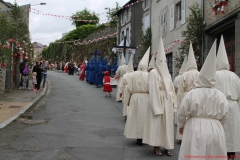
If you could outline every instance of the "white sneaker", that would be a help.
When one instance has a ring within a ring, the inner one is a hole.
[[[23,87],[19,87],[20,91],[22,88]]]
[[[31,88],[29,87],[26,89],[31,90]]]

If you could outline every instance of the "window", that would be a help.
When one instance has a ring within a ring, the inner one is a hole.
[[[150,0],[144,0],[144,6],[145,4],[144,8],[149,8],[150,6]]]
[[[160,25],[161,23],[160,28],[160,33],[161,35],[165,35],[166,33],[166,12],[164,13],[160,16]]]
[[[185,5],[185,0],[181,0],[181,24],[184,24],[185,22],[185,7],[186,3]]]
[[[172,53],[168,54],[166,56],[168,68],[169,72],[172,78],[173,74],[172,76],[173,72],[173,58]]]
[[[148,16],[144,17],[144,35],[145,33],[148,27],[149,29],[150,25],[150,15],[146,15]]]
[[[126,23],[127,13],[127,11],[125,11],[123,12],[124,16],[123,23]]]
[[[130,38],[129,40],[130,36],[129,38],[130,33],[129,32],[129,28],[127,28],[126,31],[126,38],[128,42],[129,44],[130,42]]]
[[[177,21],[181,21],[181,10],[182,12],[181,6],[181,2],[180,2],[176,4],[177,14],[177,19],[178,17]]]
[[[121,17],[121,24],[125,23],[124,22],[124,14],[122,12]]]
[[[129,21],[130,19],[130,9],[129,7],[126,11],[126,20]]]
[[[121,42],[124,38],[124,31],[122,31],[121,38]]]
[[[171,6],[170,11],[170,30],[171,32],[174,28],[174,6],[175,5]]]

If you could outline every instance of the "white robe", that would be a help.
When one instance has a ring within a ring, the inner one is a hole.
[[[131,97],[129,106],[127,108],[127,119],[125,127],[124,134],[126,138],[141,139],[143,138],[144,125],[144,121],[146,118],[146,113],[148,106],[149,108],[148,81],[148,72],[138,71],[131,73],[129,79],[128,88],[132,96]]]
[[[116,101],[121,101],[122,99],[120,97],[120,93],[119,86],[121,85],[123,76],[126,72],[128,67],[126,64],[122,64],[124,65],[119,66],[116,72],[116,77],[117,75],[119,79],[118,82],[118,86],[117,90]]]
[[[167,98],[165,88],[161,76],[156,69],[154,69],[150,71],[148,79],[149,89],[150,106],[148,108],[145,121],[144,128],[145,128],[143,138],[143,142],[152,146],[159,146],[163,147],[167,149],[174,149],[174,134],[173,113],[173,101],[171,95],[168,100]]]
[[[177,75],[179,76],[175,77],[174,82],[174,84],[173,82],[175,89],[176,94],[177,92],[177,103],[179,99],[178,92],[178,88],[179,82],[181,75]],[[174,110],[174,124],[178,124],[177,123],[177,107],[176,110]],[[175,104],[178,108],[178,104],[179,103]]]
[[[228,158],[211,158],[207,155],[214,156],[227,156],[226,144],[224,130],[222,125],[227,118],[228,108],[229,108],[228,103],[225,97],[221,92],[214,88],[197,88],[189,92],[183,99],[178,114],[178,124],[179,128],[184,128],[183,133],[181,146],[178,160],[187,160],[185,159],[193,160],[197,159],[195,157],[190,158],[186,156],[207,156],[204,158],[198,158],[198,159],[205,160],[203,159],[209,160],[216,159],[221,160],[225,160]]]
[[[128,80],[129,82],[129,77],[132,72],[128,72],[130,73],[127,73],[123,75],[123,79],[121,85],[119,86],[120,92],[119,90],[120,95],[122,93],[123,110],[123,115],[124,117],[127,116],[127,107],[129,103],[130,99],[130,94],[129,90],[127,86]]]
[[[182,99],[184,98],[186,94],[194,88],[194,84],[196,80],[197,80],[199,75],[199,71],[198,71],[195,69],[191,69],[189,70],[182,75],[181,79],[178,84],[178,94],[177,92],[178,100],[178,106],[177,113],[181,104]],[[176,139],[178,140],[182,140],[182,135],[178,133],[179,129],[177,126],[176,135]]]
[[[240,122],[240,107],[239,103],[240,99],[240,81],[238,76],[234,73],[230,71],[226,70],[221,70],[216,72],[216,89],[220,90],[225,96],[227,99],[229,103],[229,107],[228,118],[224,124],[224,128],[226,139],[227,152],[240,152],[240,126],[239,128]]]

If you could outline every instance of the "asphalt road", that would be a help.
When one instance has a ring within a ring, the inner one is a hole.
[[[123,136],[125,121],[122,115],[122,103],[115,102],[116,88],[113,88],[113,96],[110,98],[105,98],[105,94],[102,92],[102,88],[97,88],[93,85],[89,85],[84,81],[80,81],[76,75],[72,76],[65,73],[60,73],[53,71],[49,71],[47,77],[50,82],[50,92],[43,101],[41,106],[45,108],[33,114],[33,119],[39,120],[46,119],[47,123],[36,125],[32,125],[22,130],[12,144],[13,149],[9,151],[4,151],[5,155],[5,159],[14,160],[78,160],[91,160],[95,159],[100,160],[145,160],[152,159],[173,160],[177,160],[180,146],[179,142],[175,142],[175,148],[173,151],[174,157],[169,157],[165,154],[161,157],[153,154],[153,147],[147,145],[139,146],[135,144],[136,140],[132,139],[127,139]]]

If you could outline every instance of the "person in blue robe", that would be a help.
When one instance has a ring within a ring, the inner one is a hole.
[[[90,64],[91,62],[89,58],[87,64],[85,71],[86,69],[86,80],[88,83],[89,79],[90,67]]]

